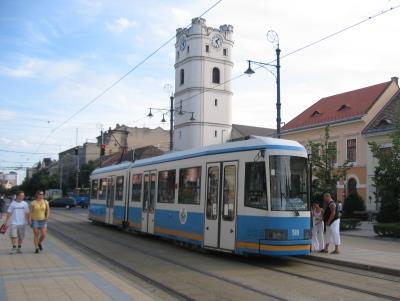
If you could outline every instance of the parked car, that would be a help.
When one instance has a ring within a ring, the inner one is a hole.
[[[65,197],[61,198],[58,198],[54,199],[49,202],[50,207],[62,207],[70,209],[74,207],[76,207],[76,202],[74,198],[70,197]]]
[[[89,205],[89,196],[84,196],[80,195],[82,196],[74,196],[74,198],[76,201],[76,205],[81,207],[82,208],[87,208]]]

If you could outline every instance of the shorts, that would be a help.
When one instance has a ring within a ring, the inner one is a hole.
[[[37,229],[47,228],[47,221],[45,220],[32,220],[32,228],[39,228]]]
[[[335,245],[339,245],[341,244],[340,233],[340,219],[338,219],[331,223],[331,225],[326,227],[326,243],[330,243]]]
[[[12,238],[17,238],[21,240],[24,238],[25,234],[25,225],[21,225],[11,224],[9,228],[9,236]]]

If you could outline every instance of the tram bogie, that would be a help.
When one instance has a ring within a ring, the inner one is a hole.
[[[247,140],[212,146],[200,149],[176,152],[152,158],[96,169],[91,176],[91,199],[88,219],[125,228],[130,231],[135,231],[178,241],[195,246],[240,254],[291,255],[309,254],[310,248],[310,220],[307,167],[307,153],[303,146],[294,141],[269,138],[256,138]]]

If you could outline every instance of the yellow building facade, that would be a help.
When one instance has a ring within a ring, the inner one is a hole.
[[[352,192],[357,192],[364,200],[370,200],[370,195],[374,191],[370,189],[371,181],[369,177],[371,173],[369,166],[372,166],[368,143],[370,137],[366,137],[363,131],[373,120],[399,90],[398,79],[394,76],[390,81],[383,83],[339,94],[321,99],[285,125],[282,129],[282,138],[286,139],[295,140],[305,146],[312,142],[322,142],[325,134],[325,127],[329,125],[330,131],[330,142],[335,143],[337,151],[337,165],[341,165],[348,160],[351,162],[353,167],[347,172],[346,178],[340,180],[337,184],[337,199],[344,201],[348,194]],[[373,209],[368,207],[368,201],[366,203],[368,209]]]

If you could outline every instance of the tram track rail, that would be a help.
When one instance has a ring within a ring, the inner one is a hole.
[[[106,240],[123,246],[127,248],[140,253],[187,269],[204,275],[242,288],[278,300],[288,300],[281,297],[238,282],[234,280],[221,276],[215,274],[172,259],[158,254],[150,253],[142,248],[136,247],[113,238],[107,237]],[[254,263],[251,259],[235,256],[235,260],[238,260],[243,263],[248,265],[282,274],[287,276],[301,278],[309,281],[321,283],[321,279],[299,273],[284,270],[279,268],[268,266],[264,263]],[[322,280],[325,285],[352,291],[382,299],[389,300],[399,300],[399,297],[385,294],[349,285],[328,280]],[[357,271],[347,269],[325,266],[326,268],[340,272],[349,273],[362,277],[373,278],[385,281],[396,282],[400,282],[398,279],[387,279],[383,277],[369,274]],[[56,214],[69,219],[79,220],[81,222],[85,222],[84,218],[80,218],[67,214],[57,213]],[[321,265],[315,263],[305,262],[305,260],[299,261],[303,264],[321,267]],[[82,230],[82,226],[68,224],[68,227],[73,227],[78,230]],[[117,229],[110,227],[107,228],[112,231],[117,231]],[[224,254],[224,257],[235,255]],[[58,222],[65,223],[65,221],[58,220]],[[118,231],[120,233],[124,232]]]
[[[307,265],[318,267],[322,267],[327,269],[334,270],[340,272],[344,272],[348,274],[353,274],[358,276],[362,276],[367,278],[371,278],[400,283],[400,277],[391,274],[387,274],[383,272],[375,272],[355,267],[347,267],[340,265],[335,265],[329,262],[321,262],[314,260],[308,259],[304,256],[297,257],[289,256],[282,256],[278,258],[280,258],[283,260],[297,262]],[[57,212],[61,216],[90,224],[89,220],[81,215],[81,217],[76,216]],[[119,231],[121,229],[99,223],[98,225],[107,227],[110,229]],[[218,251],[207,250],[207,252],[220,255]],[[133,232],[126,232],[133,235],[140,235],[139,233]],[[229,253],[223,253],[223,257],[229,255]],[[150,235],[146,237],[152,238]]]
[[[182,293],[177,290],[163,284],[156,280],[145,275],[137,270],[127,266],[112,258],[100,252],[93,248],[89,247],[77,239],[75,239],[61,231],[49,228],[49,233],[55,232],[61,239],[77,245],[78,247],[87,251],[110,263],[114,264],[119,268],[135,276],[173,296],[176,296],[178,300],[196,300]],[[225,277],[214,274],[174,260],[155,254],[150,254],[144,250],[124,243],[118,240],[107,238],[101,238],[114,243],[116,243],[130,249],[143,254],[181,267],[203,275],[241,288],[269,298],[281,301],[288,301],[290,300],[271,293],[266,292]],[[73,226],[77,231],[79,227]],[[72,227],[69,223],[66,227]],[[66,222],[58,221],[60,223],[64,223]],[[70,216],[64,215],[65,218]]]
[[[172,297],[176,298],[178,300],[186,301],[190,301],[194,300],[194,299],[182,293],[151,278],[128,266],[123,264],[109,256],[107,256],[93,248],[89,247],[85,244],[76,239],[74,239],[60,231],[52,228],[49,232],[52,233],[56,233],[58,238],[65,242],[71,243],[76,246],[81,250],[85,251],[86,254],[94,255],[101,260],[110,263],[119,269],[128,273],[144,281],[154,287],[163,291]]]

